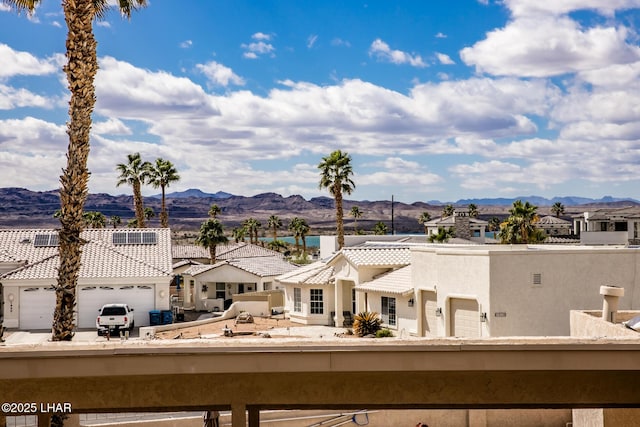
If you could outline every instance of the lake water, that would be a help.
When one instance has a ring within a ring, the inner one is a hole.
[[[320,248],[320,236],[306,236],[306,242],[307,248],[314,247]],[[295,239],[291,236],[278,236],[278,240],[281,240],[288,244],[295,244]],[[262,237],[258,239],[262,241],[269,242],[274,239],[271,237]],[[300,238],[300,246],[302,246],[302,242]]]

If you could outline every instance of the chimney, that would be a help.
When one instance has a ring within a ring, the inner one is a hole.
[[[604,285],[600,287],[600,294],[604,296],[603,306],[602,313],[602,320],[608,321],[612,323],[616,323],[616,318],[618,307],[619,298],[624,296],[624,288],[616,286],[610,285]]]
[[[468,209],[456,209],[454,212],[454,220],[455,236],[462,239],[471,240],[470,216]]]

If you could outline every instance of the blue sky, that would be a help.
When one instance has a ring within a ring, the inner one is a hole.
[[[100,70],[96,78],[97,102],[93,117],[90,192],[129,193],[129,188],[117,188],[115,165],[124,162],[128,153],[139,152],[149,162],[159,157],[173,161],[183,178],[168,191],[196,188],[249,196],[265,192],[312,197],[329,194],[318,189],[318,162],[336,148],[352,155],[356,190],[349,199],[364,200],[396,199],[407,202],[482,197],[512,197],[524,195],[601,197],[605,195],[639,198],[640,170],[640,0],[521,0],[311,1],[257,0],[179,1],[153,0],[128,21],[114,11],[95,24]],[[66,160],[67,88],[63,72],[66,30],[59,1],[44,0],[34,16],[19,15],[0,2],[0,186],[47,190],[58,188],[58,178]]]

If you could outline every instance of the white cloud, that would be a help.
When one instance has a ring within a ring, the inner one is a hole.
[[[108,21],[104,20],[100,20],[96,22],[96,24],[97,26],[107,28],[111,28],[111,24]]]
[[[12,11],[9,5],[4,3],[0,3],[0,12],[12,12]]]
[[[446,38],[449,37],[445,34],[441,32],[439,32],[434,36],[437,38]]]
[[[94,121],[92,128],[93,133],[100,135],[108,134],[111,135],[133,135],[131,129],[127,126],[120,120],[116,118],[109,118],[108,120],[100,122]]]
[[[197,64],[196,68],[204,74],[212,84],[219,86],[227,87],[231,84],[238,86],[243,86],[245,83],[244,79],[234,73],[231,68],[225,66],[214,61],[211,61],[205,64]]]
[[[260,56],[267,55],[274,57],[275,48],[272,44],[266,42],[271,40],[271,36],[263,33],[254,33],[251,38],[257,41],[246,44],[244,43],[240,45],[244,50],[243,57],[250,59],[256,59]]]
[[[54,58],[44,59],[40,59],[29,53],[16,51],[7,45],[0,43],[0,63],[3,64],[0,68],[0,79],[6,78],[18,75],[43,75],[52,74],[60,70],[56,67]]]
[[[613,16],[616,10],[622,10],[640,7],[640,1],[636,0],[558,0],[550,1],[528,0],[503,0],[505,5],[509,8],[515,17],[528,16],[547,15],[551,14],[556,15],[562,15],[573,11],[582,10],[594,10],[606,16]]]
[[[54,101],[43,96],[35,94],[23,88],[15,88],[1,84],[0,85],[0,110],[9,110],[20,107],[29,107],[52,108],[54,103]]]
[[[437,58],[440,63],[446,65],[452,65],[456,63],[447,55],[442,53],[441,53],[436,53]]]
[[[488,32],[486,39],[462,50],[460,54],[465,64],[475,66],[478,71],[498,75],[507,75],[527,77],[544,77],[595,70],[615,64],[633,63],[640,59],[640,48],[626,43],[630,32],[624,27],[596,27],[584,29],[568,17],[538,17],[516,19],[504,28]]]
[[[271,40],[271,35],[266,34],[261,32],[255,32],[251,37],[255,40]]]
[[[318,38],[318,35],[316,34],[312,34],[314,35],[310,35],[307,39],[307,48],[312,48],[316,42]]]
[[[182,42],[181,42],[179,46],[184,49],[186,49],[192,47],[193,43],[193,41],[191,40],[186,40]]]
[[[376,39],[372,43],[369,49],[369,55],[374,57],[383,62],[390,62],[396,64],[408,64],[415,67],[426,67],[427,65],[422,59],[420,55],[407,53],[399,50],[392,50],[389,45],[380,39]]]
[[[338,46],[351,47],[351,45],[349,41],[344,40],[340,38],[334,38],[333,40],[332,38],[331,44],[334,46]]]

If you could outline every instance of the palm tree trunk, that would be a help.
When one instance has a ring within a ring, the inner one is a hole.
[[[61,207],[59,242],[60,263],[56,288],[56,305],[52,327],[52,341],[72,340],[74,331],[74,313],[77,281],[81,264],[82,242],[80,236],[83,226],[83,212],[88,190],[89,175],[87,165],[90,146],[91,115],[95,104],[95,93],[94,80],[97,70],[96,42],[93,33],[92,24],[95,15],[92,1],[63,0],[63,9],[68,29],[68,34],[66,43],[68,64],[64,67],[71,94],[69,105],[69,121],[67,127],[69,142],[67,156],[67,165],[60,179],[61,185],[60,193]]]
[[[306,256],[307,248],[306,242],[306,238],[303,234],[301,237],[301,238],[303,246],[303,257]]]
[[[168,228],[168,214],[166,210],[165,188],[164,184],[161,188],[162,195],[161,202],[161,210],[160,217],[161,227],[164,228]]]
[[[210,253],[210,263],[211,265],[215,264],[216,260],[216,245],[212,245],[209,247]]]
[[[337,235],[339,250],[344,246],[344,234],[343,211],[343,203],[342,194],[339,182],[334,188],[336,212]]]
[[[135,212],[137,223],[138,228],[145,228],[145,219],[143,203],[143,199],[141,193],[141,185],[139,181],[135,181],[133,184],[133,188],[134,202]]]

